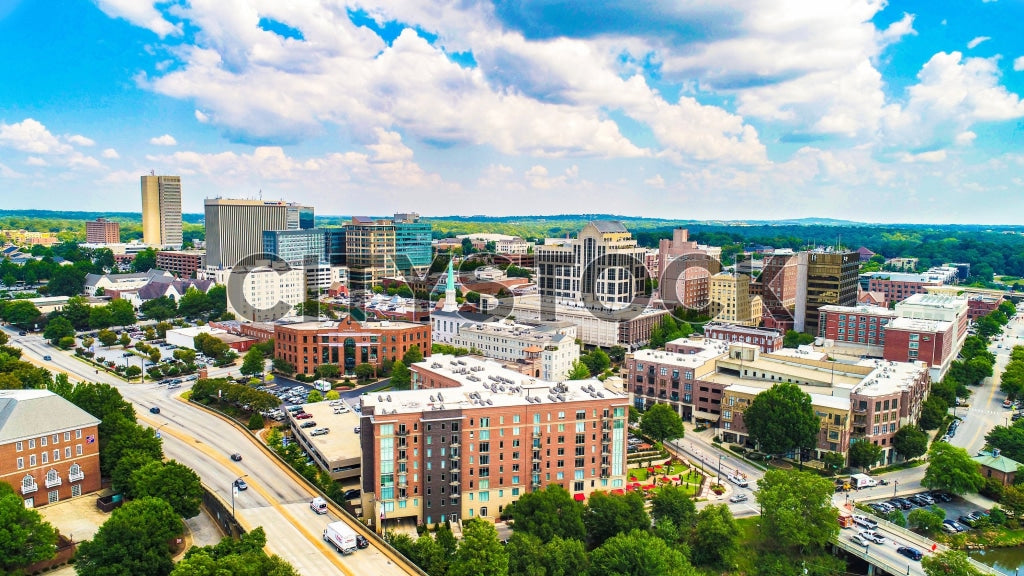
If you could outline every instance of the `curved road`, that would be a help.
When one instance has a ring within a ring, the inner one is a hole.
[[[308,502],[315,495],[296,476],[229,422],[177,399],[184,388],[170,390],[157,383],[128,384],[105,372],[96,373],[94,368],[51,346],[36,334],[18,338],[17,332],[8,331],[13,344],[24,349],[26,359],[46,367],[52,371],[67,373],[71,379],[106,383],[116,386],[125,398],[135,404],[139,422],[158,429],[163,441],[165,455],[191,467],[208,487],[229,505],[232,501],[232,482],[242,476],[250,487],[233,497],[238,520],[246,528],[263,527],[267,534],[267,548],[292,564],[299,573],[311,576],[330,574],[360,575],[365,574],[381,575],[415,573],[396,563],[390,552],[380,548],[371,539],[371,547],[343,557],[322,541],[322,531],[328,522],[344,519],[334,513],[321,517],[309,509]],[[229,455],[236,452],[243,456],[240,462],[231,461]],[[160,407],[160,414],[150,414],[149,409],[154,406]],[[51,355],[52,361],[41,361],[44,355]]]

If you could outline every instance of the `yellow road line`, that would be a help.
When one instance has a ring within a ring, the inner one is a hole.
[[[307,539],[323,552],[328,560],[348,576],[354,576],[353,572],[341,562],[333,548],[329,548],[318,535],[315,535],[299,524],[297,519],[276,499],[272,497],[270,493],[257,484],[250,484],[276,511],[287,519],[291,525]],[[214,452],[203,449],[204,453],[214,458],[224,468],[241,477],[245,474],[243,470],[218,452]],[[198,445],[207,445],[200,440],[189,435],[165,428],[160,431],[168,434],[187,444]],[[154,422],[147,418],[143,417],[138,419],[155,428]],[[253,529],[248,524],[244,526],[247,532]]]

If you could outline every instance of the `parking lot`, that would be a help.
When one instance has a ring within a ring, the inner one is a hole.
[[[864,503],[873,509],[878,517],[885,517],[892,509],[899,509],[906,518],[914,509],[935,506],[945,511],[945,520],[954,522],[958,524],[943,529],[948,532],[971,530],[976,518],[969,517],[987,515],[985,510],[957,496],[948,494],[941,491],[919,492],[918,493]]]

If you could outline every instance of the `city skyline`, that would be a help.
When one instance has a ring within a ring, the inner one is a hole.
[[[826,217],[872,222],[1013,224],[1007,217],[1024,207],[1020,197],[1024,106],[1024,43],[1014,31],[1024,12],[1020,2],[845,2],[840,5],[723,2],[711,7],[609,2],[584,15],[552,2],[434,4],[366,2],[351,6],[314,2],[298,7],[254,0],[231,10],[202,1],[180,4],[76,0],[55,15],[38,2],[0,3],[0,33],[10,40],[0,68],[11,81],[0,88],[0,196],[11,209],[103,210],[122,197],[118,211],[136,212],[139,177],[150,172],[182,175],[182,211],[200,213],[206,197],[283,199],[315,206],[320,214],[383,214],[414,209],[425,216],[461,214],[520,215],[596,212],[684,219],[759,220]]]

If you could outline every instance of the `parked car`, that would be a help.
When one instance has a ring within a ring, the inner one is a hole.
[[[325,435],[329,434],[329,428],[325,427],[321,428],[318,428],[314,430],[310,433],[310,436],[316,436]]]
[[[359,498],[362,492],[358,489],[350,489],[345,491],[343,496],[345,500],[351,500]]]
[[[977,522],[977,518],[971,517],[967,515],[961,515],[957,520],[958,522],[967,526],[973,528]]]
[[[911,547],[899,547],[897,550],[898,553],[907,557],[914,560],[921,560],[923,556],[921,551]]]
[[[951,533],[955,533],[960,532],[956,528],[953,521],[949,520],[944,520],[941,527],[944,532]]]
[[[729,502],[733,503],[737,503],[747,501],[748,499],[747,494],[735,494],[729,498]]]
[[[301,412],[302,413],[295,414],[295,418],[299,420],[309,419],[313,417],[311,413]]]
[[[310,421],[304,422],[300,425],[300,428],[304,429],[313,428],[317,426],[317,422],[311,420]]]

